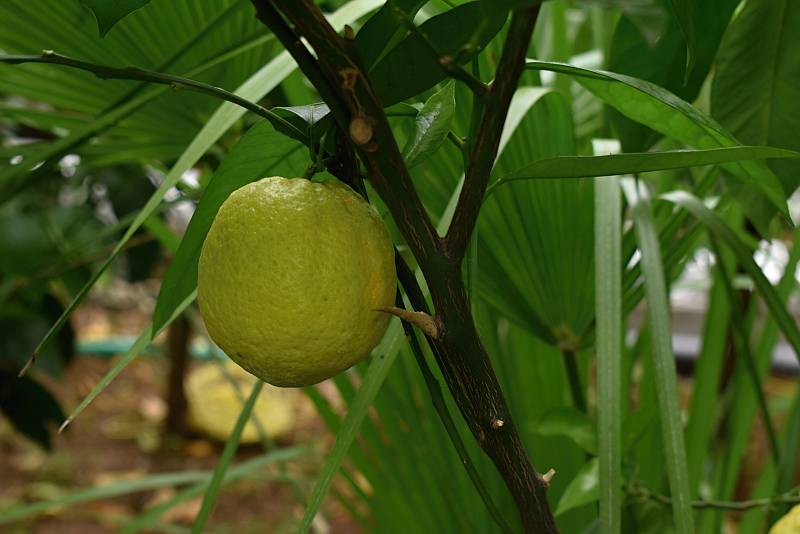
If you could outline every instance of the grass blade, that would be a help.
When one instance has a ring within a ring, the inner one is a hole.
[[[719,216],[706,206],[696,197],[685,191],[675,191],[662,195],[663,199],[674,203],[690,212],[714,234],[724,241],[736,256],[737,260],[751,278],[754,284],[786,339],[792,347],[799,362],[800,360],[800,329],[784,305],[775,289],[753,259],[752,252],[736,234]]]
[[[0,524],[5,524],[23,519],[54,508],[68,506],[137,492],[146,491],[163,487],[197,483],[205,488],[213,474],[209,471],[194,471],[160,473],[136,480],[130,480],[79,490],[49,501],[40,502],[8,508],[0,512]],[[295,447],[273,452],[241,463],[231,470],[226,480],[243,477],[251,473],[257,468],[270,463],[289,460],[306,453],[308,449],[300,447]]]
[[[600,504],[600,527],[602,531],[611,534],[619,533],[621,529],[621,494],[622,478],[621,465],[622,451],[621,424],[623,396],[621,374],[622,344],[622,293],[621,222],[622,204],[618,177],[595,181],[595,250],[597,392]]]
[[[769,147],[747,146],[733,146],[735,147],[689,150],[674,150],[655,152],[628,153],[590,156],[560,156],[538,160],[500,179],[487,191],[487,195],[494,189],[504,184],[520,180],[595,177],[658,171],[735,162],[739,161],[774,158],[799,158],[800,153],[794,151]]]
[[[733,326],[732,330],[737,356],[744,360],[744,368],[751,381],[766,432],[771,453],[775,464],[780,462],[781,454],[775,429],[761,382],[756,364],[750,345],[749,336],[745,338],[745,333],[750,331],[743,316],[740,303],[733,285],[731,278],[724,264],[720,263],[719,274],[731,302],[731,315],[733,319]],[[716,257],[720,257],[721,251],[717,238],[712,235],[710,240]]]
[[[339,467],[355,437],[376,395],[392,366],[402,344],[405,340],[400,323],[397,319],[393,319],[387,332],[380,344],[373,351],[373,356],[363,382],[342,423],[333,446],[329,453],[322,471],[309,499],[299,531],[307,532]]]
[[[226,443],[204,497],[201,508],[192,527],[192,533],[195,534],[203,532],[206,522],[212,512],[217,497],[225,477],[226,471],[238,448],[242,433],[263,386],[263,382],[259,379],[254,385],[249,397],[242,409],[235,425]]]
[[[143,331],[134,343],[128,350],[101,379],[98,383],[73,411],[59,428],[60,433],[122,372],[147,346],[159,332],[154,333],[151,324]],[[196,297],[196,290],[186,298],[174,311],[172,315],[164,325],[164,328],[170,323],[192,303]]]
[[[681,534],[694,533],[694,524],[681,417],[678,401],[675,359],[672,347],[672,332],[668,296],[657,232],[646,192],[641,184],[625,181],[624,186],[626,196],[633,209],[634,226],[641,255],[642,269],[645,279],[645,291],[648,304],[647,314],[651,335],[656,391],[661,414],[661,426],[667,472],[671,490],[674,525],[677,532]]]

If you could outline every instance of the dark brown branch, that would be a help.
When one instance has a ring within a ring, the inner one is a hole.
[[[448,231],[445,243],[448,254],[459,260],[463,258],[476,222],[482,201],[497,154],[502,133],[509,107],[524,67],[525,58],[535,24],[539,14],[540,4],[518,11],[512,16],[510,28],[494,81],[490,84],[488,93],[483,100],[484,108],[477,136],[472,147],[466,172],[464,184],[451,225]]]
[[[396,219],[399,227],[409,229],[409,244],[422,252],[425,264],[438,262],[441,241],[415,190],[381,105],[366,77],[366,73],[357,56],[352,41],[336,33],[316,6],[310,1],[284,1],[252,0],[260,20],[269,26],[289,51],[331,109],[341,130],[348,133],[367,169],[369,179]],[[293,30],[288,27],[272,5],[277,6],[307,40],[318,54],[319,62],[314,59]]]
[[[375,93],[351,40],[337,34],[311,0],[252,0],[259,17],[284,44],[334,112],[339,129],[347,133],[365,167],[371,183],[386,204],[421,268],[430,289],[439,328],[436,338],[426,337],[449,388],[472,433],[488,456],[492,459],[515,500],[525,532],[549,533],[557,531],[546,497],[547,482],[535,469],[528,458],[473,320],[461,273],[461,256],[448,254],[443,241],[436,232],[415,190],[378,97]],[[505,114],[523,66],[524,57],[538,10],[530,9],[515,13],[502,57],[497,81],[486,95],[491,104],[483,115]],[[465,187],[480,188],[467,196],[479,198],[474,207],[479,205],[496,152],[505,117],[492,116],[484,121],[493,127],[479,134],[472,157],[474,168]],[[316,61],[299,39],[301,34],[318,55]],[[474,226],[475,208],[463,233],[468,236]],[[489,154],[476,158],[480,147],[493,147]]]

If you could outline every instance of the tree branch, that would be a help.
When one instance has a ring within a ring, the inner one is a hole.
[[[331,109],[341,130],[348,133],[368,171],[371,182],[394,216],[398,225],[409,232],[406,236],[422,254],[426,263],[438,262],[441,241],[415,190],[381,105],[366,77],[366,72],[357,56],[352,41],[336,33],[316,6],[307,0],[293,2],[285,1],[252,0],[260,20],[271,29],[288,50]],[[315,60],[294,30],[288,27],[273,5],[277,6],[307,40],[318,54],[319,61]]]
[[[461,259],[450,254],[433,226],[415,190],[378,97],[375,93],[352,41],[337,34],[330,26],[319,9],[309,0],[251,0],[259,17],[283,43],[332,109],[339,128],[348,135],[367,171],[368,178],[387,206],[422,270],[430,290],[439,327],[436,337],[426,336],[450,390],[473,435],[496,466],[514,499],[526,532],[549,533],[557,531],[546,497],[547,482],[534,468],[529,460],[474,322],[461,274]],[[486,95],[492,104],[483,115],[493,129],[479,135],[497,138],[477,140],[472,160],[480,147],[495,145],[488,157],[487,176],[495,156],[504,118],[496,116],[486,119],[490,112],[505,114],[519,76],[535,19],[536,9],[515,12],[501,62],[501,79]],[[473,171],[469,183],[471,187],[479,186],[477,207],[488,177],[479,181],[481,174]],[[298,38],[304,37],[316,53],[316,61]],[[475,224],[473,219],[466,230],[467,236]],[[470,216],[477,217],[477,208]],[[297,29],[288,28],[287,21]]]
[[[514,12],[506,41],[494,80],[490,85],[484,103],[483,113],[465,173],[464,185],[458,201],[457,207],[445,241],[445,246],[449,255],[459,261],[463,258],[476,222],[482,201],[497,154],[502,133],[509,107],[524,67],[525,58],[540,8],[540,4]]]
[[[310,142],[306,134],[281,117],[270,110],[223,89],[206,83],[174,75],[132,67],[118,68],[89,62],[55,53],[51,50],[43,50],[41,55],[0,55],[0,63],[9,64],[37,63],[56,64],[90,72],[102,79],[114,79],[135,80],[159,84],[169,85],[176,89],[186,89],[218,98],[233,103],[258,115],[270,121],[277,130],[306,144]]]

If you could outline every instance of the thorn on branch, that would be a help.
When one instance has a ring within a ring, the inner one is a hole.
[[[546,487],[549,487],[551,481],[555,475],[556,473],[555,469],[552,468],[542,475],[542,479]]]
[[[379,308],[375,310],[390,314],[398,317],[403,320],[416,326],[428,336],[435,339],[439,339],[440,328],[437,320],[428,314],[423,312],[407,310],[396,307],[388,307],[384,308]]]
[[[341,86],[343,90],[349,91],[353,91],[354,88],[359,76],[359,72],[356,68],[350,67],[339,70],[339,74],[342,79]]]
[[[355,35],[354,31],[351,26],[345,24],[343,34],[344,34],[344,38],[352,41],[355,37]]]

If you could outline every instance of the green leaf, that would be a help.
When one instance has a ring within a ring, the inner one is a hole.
[[[792,0],[748,0],[727,31],[721,45],[711,92],[711,114],[743,143],[765,145],[800,150],[800,67],[800,48],[795,44],[800,31],[800,3]],[[770,167],[781,181],[785,192],[790,195],[800,184],[800,161],[770,162]]]
[[[728,326],[730,322],[731,304],[724,286],[717,271],[721,261],[729,262],[728,254],[716,259],[717,264],[713,274],[712,286],[708,295],[709,303],[702,332],[702,347],[696,365],[693,378],[694,382],[686,432],[687,455],[690,483],[696,497],[706,458],[716,431],[716,425],[721,408],[715,407],[716,400],[719,393],[728,338]]]
[[[372,352],[372,358],[366,374],[355,398],[351,404],[338,432],[334,443],[328,455],[316,484],[308,501],[300,528],[300,532],[307,532],[342,462],[357,434],[377,393],[381,387],[405,340],[402,327],[397,319],[393,319],[381,342]]]
[[[233,459],[239,444],[243,430],[250,417],[252,410],[264,384],[261,380],[257,380],[254,385],[247,400],[244,404],[233,429],[228,439],[215,469],[208,488],[205,493],[201,508],[196,517],[192,529],[192,534],[198,534],[203,532],[206,523],[214,507],[219,492],[223,483],[229,465]]]
[[[559,345],[563,349],[576,349],[583,333],[592,323],[594,315],[593,181],[589,180],[527,180],[494,189],[482,206],[478,223],[481,272],[479,283],[481,297],[508,318],[533,332],[541,339]],[[522,87],[515,95],[507,124],[517,128],[504,133],[502,140],[508,143],[495,165],[494,176],[501,176],[525,165],[533,158],[545,158],[575,153],[571,113],[564,96],[536,87]]]
[[[723,148],[741,145],[736,139],[712,119],[670,92],[649,82],[620,74],[590,69],[559,63],[528,60],[527,67],[538,70],[549,70],[574,76],[585,88],[629,118],[648,126],[662,134],[699,149]],[[762,194],[774,204],[782,214],[788,217],[786,199],[779,181],[763,162],[746,161],[722,165],[737,179]],[[748,212],[755,222],[765,227],[767,222],[763,214]],[[752,208],[752,196],[744,204],[745,209]]]
[[[671,0],[671,4],[679,22],[685,40],[687,51],[687,57],[686,70],[689,71],[693,68],[695,61],[695,55],[698,49],[697,41],[698,29],[696,23],[702,21],[697,21],[694,13],[696,1],[690,0]],[[702,31],[706,31],[704,27]]]
[[[87,8],[91,10],[97,20],[99,32],[101,36],[105,36],[112,27],[121,19],[150,2],[150,0],[80,0]]]
[[[603,532],[615,534],[621,531],[622,497],[621,493],[622,473],[621,469],[623,452],[622,437],[622,407],[628,394],[623,388],[622,373],[623,333],[622,310],[622,205],[619,181],[617,177],[595,182],[595,310],[596,334],[598,467],[599,485],[600,526]]]
[[[487,195],[500,186],[519,180],[593,177],[631,174],[696,166],[719,164],[754,159],[779,158],[800,158],[800,152],[767,147],[736,146],[727,148],[617,154],[594,156],[560,156],[536,161],[500,179],[489,187]]]
[[[418,165],[424,161],[442,145],[452,127],[455,110],[455,103],[454,82],[449,82],[440,90],[431,96],[417,115],[414,136],[410,138],[403,151],[403,157],[408,168]]]
[[[734,371],[731,395],[737,401],[731,407],[726,419],[729,426],[728,437],[723,457],[718,464],[716,480],[714,481],[713,497],[721,499],[733,498],[740,471],[747,467],[746,452],[751,444],[757,406],[756,394],[746,378],[744,370],[738,365]],[[774,318],[767,314],[764,320],[755,350],[755,355],[760,379],[765,380],[770,371],[776,346],[780,338],[780,331]],[[795,276],[800,258],[800,247],[792,247],[782,276],[776,287],[776,291],[781,302],[786,303],[797,287],[797,281]],[[711,526],[715,523],[721,524],[723,517],[719,511],[705,513],[710,525],[705,523],[701,526]],[[758,484],[759,497],[768,497],[777,493],[773,484],[766,488]],[[764,469],[766,477],[771,471],[774,483],[778,480],[774,464],[767,462]],[[759,299],[752,299],[748,315],[762,306]],[[752,528],[748,529],[744,528],[750,520],[744,518],[742,522],[741,532],[753,532],[759,530]],[[795,243],[800,239],[800,229],[795,228],[792,238]],[[796,448],[784,446],[784,450],[793,455]],[[702,532],[716,532],[720,528],[710,528]],[[758,514],[758,511],[751,511],[748,515]],[[784,425],[784,436],[787,429]]]
[[[52,500],[16,506],[0,511],[0,524],[5,524],[16,521],[56,508],[148,490],[196,482],[200,482],[202,487],[206,487],[213,474],[208,471],[182,471],[180,472],[160,473],[136,480],[130,480],[74,491]],[[233,468],[229,470],[226,481],[242,478],[252,475],[255,470],[268,464],[290,460],[307,453],[309,449],[301,447],[294,447],[278,450],[240,463]]]
[[[721,218],[690,193],[683,191],[675,191],[661,196],[663,199],[676,204],[690,212],[712,232],[720,238],[731,250],[735,255],[738,263],[750,277],[778,326],[793,349],[797,358],[800,362],[800,330],[794,318],[790,315],[778,294],[752,256],[753,252]]]
[[[599,465],[597,457],[587,462],[583,467],[568,485],[557,505],[554,514],[559,516],[572,509],[597,501],[599,498]]]
[[[364,65],[369,71],[386,51],[397,45],[407,32],[406,28],[396,20],[393,9],[400,9],[412,20],[421,7],[425,4],[427,0],[393,0],[385,3],[361,28],[355,38],[355,44]]]
[[[538,435],[551,437],[562,436],[570,439],[589,454],[596,455],[597,451],[597,426],[595,421],[585,413],[571,406],[565,406],[549,410],[535,423],[533,429]]]
[[[670,91],[687,102],[692,102],[697,97],[701,87],[708,74],[724,31],[739,0],[705,0],[701,2],[693,2],[692,17],[704,30],[696,35],[697,43],[694,66],[687,69],[687,49],[678,20],[670,12],[665,28],[656,33],[657,39],[651,41],[648,35],[644,35],[634,13],[624,12],[614,32],[608,59],[608,70],[652,82]],[[660,137],[656,132],[612,110],[610,117],[621,140],[624,152],[648,150]],[[661,4],[667,2],[654,2],[652,8],[664,12],[669,11],[669,7],[663,8]]]
[[[497,9],[487,12],[480,0],[460,5],[428,20],[420,26],[420,31],[427,35],[428,40],[436,52],[432,53],[427,43],[419,35],[411,34],[382,58],[369,72],[375,90],[384,106],[389,106],[418,94],[430,88],[446,77],[439,61],[440,57],[447,55],[456,59],[462,64],[472,59],[497,33],[505,23],[506,11]]]
[[[670,485],[674,525],[679,534],[690,534],[694,532],[694,525],[683,433],[677,387],[677,375],[675,367],[675,358],[672,347],[672,331],[666,283],[658,237],[652,212],[643,185],[625,181],[624,188],[629,203],[633,208],[634,226],[640,251],[647,303],[647,314],[651,337],[655,386],[660,411],[661,427],[667,473]]]
[[[153,317],[153,324],[156,329],[161,328],[179,303],[196,288],[198,261],[203,243],[218,210],[230,194],[244,185],[264,177],[278,175],[290,177],[302,174],[308,156],[301,144],[275,131],[268,121],[260,121],[243,136],[228,154],[212,177],[189,224],[175,256],[163,280]]]

